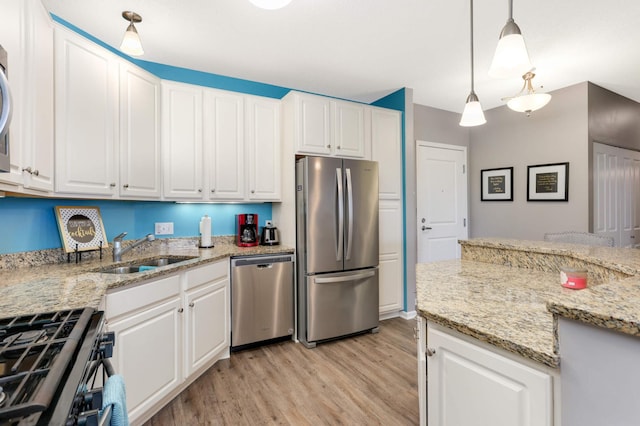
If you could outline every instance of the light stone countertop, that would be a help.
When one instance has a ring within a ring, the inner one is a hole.
[[[417,312],[426,319],[551,367],[558,367],[559,361],[554,349],[553,316],[546,308],[546,301],[550,296],[572,291],[559,285],[559,274],[535,271],[474,261],[452,260],[416,265],[417,287]]]
[[[237,247],[229,237],[216,237],[214,241],[215,248],[205,249],[198,249],[193,239],[170,244],[165,240],[157,240],[141,250],[133,250],[123,256],[123,261],[116,264],[126,265],[141,259],[158,258],[168,256],[192,256],[196,258],[177,264],[169,265],[142,272],[127,274],[106,274],[93,271],[115,265],[111,258],[111,250],[106,251],[103,259],[89,259],[78,264],[68,263],[42,264],[44,265],[0,269],[0,318],[87,307],[98,308],[105,293],[109,290],[153,279],[179,271],[234,256],[256,255],[294,252],[293,248],[281,245],[275,246]],[[22,256],[30,256],[28,251]]]
[[[552,367],[558,367],[557,317],[561,316],[618,332],[640,336],[640,249],[597,247],[540,241],[531,241],[490,238],[461,240],[463,260],[448,261],[417,265],[417,311],[423,317],[496,346]],[[561,265],[585,267],[589,272],[589,288],[582,290],[565,289],[560,284],[559,269]]]

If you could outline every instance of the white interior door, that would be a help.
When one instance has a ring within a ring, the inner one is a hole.
[[[613,237],[615,241],[615,246],[624,247],[640,247],[640,152],[625,149],[602,144],[593,143],[593,207],[594,213],[593,232],[601,235]]]
[[[467,154],[466,147],[418,141],[416,157],[417,197],[417,232],[418,262],[431,262],[435,261],[460,258],[460,247],[457,240],[468,238],[467,217],[467,186],[466,163]]]

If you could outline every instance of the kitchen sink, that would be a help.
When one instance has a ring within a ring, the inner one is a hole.
[[[197,258],[193,256],[166,256],[164,257],[140,260],[129,265],[123,266],[104,267],[93,271],[96,272],[110,274],[127,274],[141,272],[158,267],[176,264]]]

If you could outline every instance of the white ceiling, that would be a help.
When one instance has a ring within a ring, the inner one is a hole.
[[[402,87],[413,88],[415,103],[461,113],[470,88],[469,0],[293,0],[289,6],[275,11],[258,9],[246,0],[42,0],[49,11],[114,47],[118,47],[127,24],[120,15],[123,10],[132,10],[142,15],[144,21],[137,25],[145,50],[144,60],[369,103]],[[587,80],[640,102],[640,0],[514,0],[514,19],[521,29],[537,74],[533,84],[550,91]],[[477,0],[474,4],[476,91],[485,110],[502,105],[501,98],[519,92],[523,80],[491,80],[487,73],[500,31],[508,16],[508,0]]]

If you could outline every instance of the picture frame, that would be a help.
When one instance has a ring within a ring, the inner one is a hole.
[[[101,216],[99,207],[91,206],[55,206],[55,213],[61,240],[64,249],[66,253],[95,250],[108,247],[108,243]]]
[[[506,167],[502,168],[497,168],[481,170],[481,201],[513,201],[513,167]]]
[[[535,165],[528,166],[527,181],[527,201],[556,201],[567,202],[569,199],[569,162],[558,163]]]

